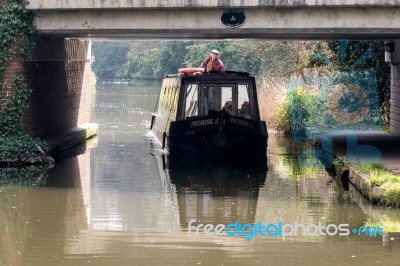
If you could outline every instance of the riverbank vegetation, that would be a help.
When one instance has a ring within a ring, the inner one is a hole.
[[[93,47],[94,62],[93,69],[99,79],[160,79],[167,74],[175,74],[180,67],[198,67],[203,59],[207,56],[212,49],[220,50],[220,57],[228,70],[248,72],[257,77],[259,93],[260,111],[262,117],[270,127],[289,135],[297,134],[302,126],[317,127],[315,126],[338,124],[329,112],[329,102],[326,95],[326,89],[323,92],[315,77],[323,79],[330,76],[331,87],[340,82],[344,87],[338,90],[338,96],[330,100],[341,100],[346,104],[353,101],[353,106],[343,111],[350,113],[361,106],[352,96],[344,100],[339,97],[348,92],[347,84],[360,82],[356,85],[363,86],[362,79],[368,79],[375,85],[372,89],[377,91],[378,111],[378,117],[386,129],[389,121],[389,111],[390,73],[388,64],[384,62],[384,42],[374,41],[269,41],[250,40],[232,41],[166,41],[94,42]],[[366,119],[373,124],[379,124],[372,115]],[[359,123],[358,127],[363,128],[367,123]],[[290,86],[294,81],[299,83],[295,86]],[[353,121],[349,122],[350,127]]]
[[[386,168],[382,163],[376,162],[362,163],[355,165],[355,169],[363,173],[368,175],[367,184],[370,188],[377,187],[382,187],[382,193],[380,203],[387,206],[400,207],[400,176],[395,175]]]
[[[34,40],[33,14],[24,8],[23,1],[19,0],[9,0],[0,6],[0,38],[1,42],[0,49],[0,99],[4,109],[0,113],[0,167],[4,167],[43,164],[51,163],[51,159],[45,153],[47,145],[44,142],[36,138],[32,138],[22,130],[21,125],[22,115],[28,104],[31,91],[26,85],[23,80],[20,73],[16,73],[10,88],[3,86],[5,79],[5,73],[7,66],[7,62],[11,59],[16,59],[25,58],[30,50],[33,46]],[[11,96],[7,95],[6,89],[13,91]]]

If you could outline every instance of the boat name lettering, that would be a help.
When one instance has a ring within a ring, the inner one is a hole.
[[[230,118],[230,123],[235,124],[241,125],[246,127],[253,128],[253,127],[252,123],[251,123],[247,121],[235,118]]]
[[[208,125],[212,125],[214,120],[212,119],[206,119],[204,120],[194,121],[191,123],[191,127],[194,127]]]

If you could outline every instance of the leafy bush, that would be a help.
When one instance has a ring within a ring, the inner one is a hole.
[[[39,139],[32,138],[27,134],[23,132],[20,125],[20,121],[24,110],[28,104],[29,98],[31,92],[23,82],[21,76],[16,76],[13,83],[14,93],[9,102],[7,110],[0,116],[0,165],[5,166],[11,166],[29,164],[37,164],[50,163],[53,161],[45,154],[47,147],[45,142]]]
[[[18,166],[24,164],[37,164],[48,163],[49,160],[46,156],[45,152],[42,147],[46,147],[45,142],[38,139],[31,138],[30,136],[20,131],[19,133],[5,137],[0,135],[0,164],[7,166]]]
[[[349,165],[349,161],[348,161],[347,157],[343,156],[339,156],[334,159],[333,164],[339,166],[344,167],[342,166],[347,167]]]
[[[275,124],[276,130],[281,131],[288,135],[291,134],[290,112],[290,107],[287,98],[285,98],[279,105],[279,107],[276,112],[275,115]]]
[[[307,127],[312,127],[324,123],[324,118],[320,114],[320,109],[323,104],[321,96],[313,91],[300,87],[295,90],[290,91],[281,103],[275,115],[276,127],[277,130],[282,131],[286,134],[295,134],[298,136],[304,134],[300,132],[304,132]]]

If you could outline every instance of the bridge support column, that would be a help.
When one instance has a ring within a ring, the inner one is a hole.
[[[396,41],[393,43],[386,45],[386,61],[391,63],[391,81],[390,102],[390,130],[391,134],[395,135],[400,136],[400,41]]]
[[[23,67],[23,74],[27,85],[33,90],[29,107],[25,113],[23,120],[23,129],[32,136],[44,138],[55,135],[61,134],[84,123],[90,122],[90,95],[95,79],[91,73],[90,46],[90,42],[74,39],[48,39],[42,38],[37,43],[31,59],[26,62]]]

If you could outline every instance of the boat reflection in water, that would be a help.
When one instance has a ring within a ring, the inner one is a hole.
[[[197,222],[213,224],[226,224],[237,221],[244,223],[254,223],[258,197],[260,188],[265,184],[267,169],[267,162],[247,164],[235,164],[224,162],[215,162],[205,159],[193,158],[189,157],[177,159],[165,155],[161,156],[163,171],[176,190],[176,200],[179,212],[179,217],[181,228],[187,228],[189,221],[194,220]]]

